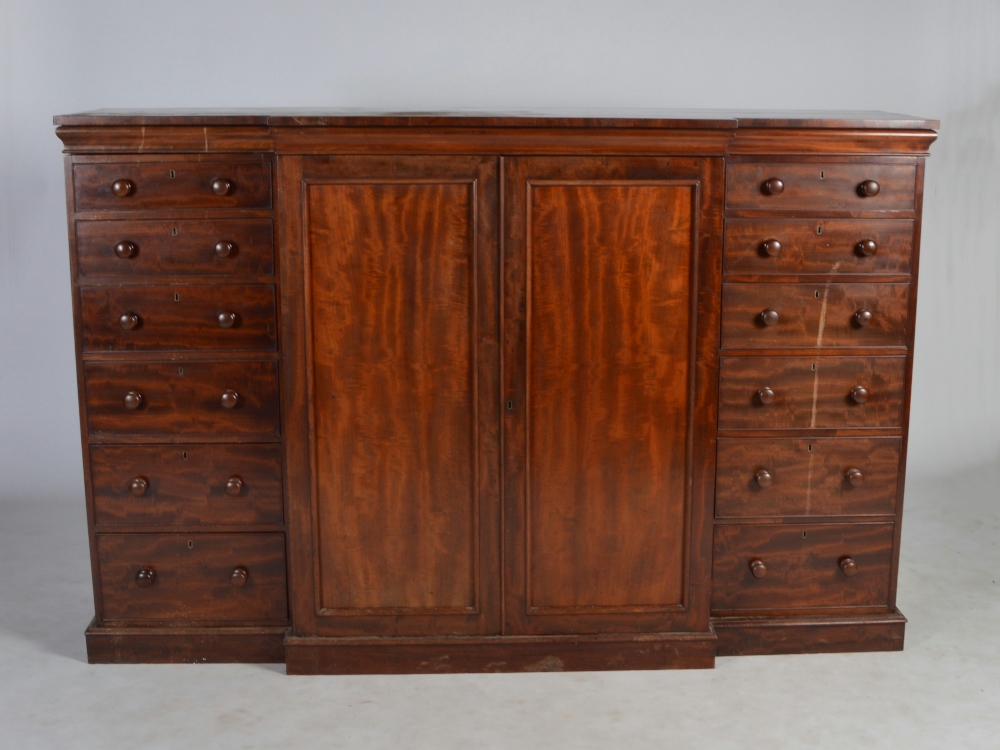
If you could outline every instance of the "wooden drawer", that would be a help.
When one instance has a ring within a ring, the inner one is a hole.
[[[173,434],[184,435],[215,434],[278,435],[278,411],[277,363],[269,361],[115,363],[89,362],[84,364],[84,370],[89,432],[93,434],[146,435]],[[223,406],[223,398],[230,404],[233,400],[231,392],[236,394],[234,407]]]
[[[281,524],[283,519],[281,448],[278,444],[245,444],[100,445],[90,447],[91,476],[96,524],[196,525],[201,524]]]
[[[73,181],[77,211],[179,208],[271,208],[271,167],[268,161],[170,161],[166,162],[132,162],[85,164],[73,164]]]
[[[720,365],[719,429],[859,427],[900,427],[902,423],[904,387],[905,357],[722,357]],[[858,386],[867,391],[867,401],[860,403],[851,395]],[[773,392],[773,402],[764,404],[765,388]]]
[[[915,207],[916,166],[912,164],[891,164],[875,162],[856,163],[736,162],[727,165],[726,208],[732,210],[762,210],[874,211],[897,210],[913,211]],[[868,181],[878,183],[877,195],[864,196],[860,186]],[[783,184],[782,191],[769,193],[765,183],[777,179]]]
[[[135,278],[170,275],[274,275],[273,231],[271,219],[200,219],[196,220],[149,220],[77,221],[75,225],[78,272],[81,277],[105,275]]]
[[[892,515],[895,510],[901,443],[900,437],[880,438],[720,438],[718,442],[715,516],[719,518],[842,515]]]
[[[728,274],[850,274],[855,273],[910,274],[914,225],[913,220],[883,219],[865,220],[843,219],[755,219],[727,219],[725,228],[724,271]]]
[[[836,607],[887,606],[893,535],[893,523],[878,524],[780,525],[715,525],[712,585],[712,610],[718,612],[819,608]],[[763,577],[756,578],[751,566],[756,559],[763,563]],[[852,560],[856,567],[852,568],[845,558]]]
[[[723,285],[722,312],[722,348],[827,347],[906,347],[909,284],[832,283],[820,284],[763,283],[729,283]]]
[[[80,289],[84,351],[189,350],[245,350],[274,351],[276,346],[275,288],[271,285],[173,285],[156,286],[84,287]]]
[[[263,621],[287,621],[285,539],[283,533],[255,533],[251,534],[97,534],[97,543],[104,618],[108,620]]]

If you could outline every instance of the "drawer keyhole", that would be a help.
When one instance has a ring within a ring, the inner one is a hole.
[[[820,175],[820,179],[825,179],[825,170],[821,170]]]
[[[822,225],[818,225],[816,229],[817,236],[818,235],[822,235],[824,230],[824,229]]]
[[[807,533],[808,532],[804,531],[802,533],[802,538],[807,538]]]
[[[820,297],[820,292],[821,291],[817,290],[814,293],[814,298],[818,300]]]
[[[188,458],[188,453],[187,451],[183,451],[182,454],[182,458],[183,460],[187,460]]]
[[[189,549],[193,549],[194,545],[194,544],[193,540],[188,540],[187,543],[187,548]]]
[[[172,226],[171,232],[172,236],[177,236],[178,234],[178,229],[175,225],[173,228]]]
[[[179,302],[179,293],[174,293],[173,298],[175,302]],[[817,299],[818,297],[818,291],[817,293]]]
[[[169,175],[170,179],[174,179],[176,178],[176,174],[175,170],[171,169],[169,172]]]

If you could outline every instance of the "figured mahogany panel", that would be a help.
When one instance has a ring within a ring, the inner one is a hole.
[[[696,190],[689,184],[605,181],[572,183],[529,183],[527,416],[528,428],[528,611],[680,607],[684,566],[684,527],[688,447],[691,327],[691,271]]]
[[[849,283],[789,284],[768,282],[764,283],[729,283],[723,285],[722,304],[722,347],[732,349],[798,347],[810,348],[831,347],[902,347],[906,346],[909,284],[853,284]]]
[[[724,270],[728,274],[856,274],[861,273],[910,274],[915,222],[909,219],[845,219],[731,218],[726,221]]]
[[[315,438],[315,484],[319,548],[318,612],[325,615],[389,615],[460,615],[473,619],[450,626],[475,632],[480,609],[478,452],[480,435],[477,307],[477,189],[489,189],[470,178],[434,178],[434,164],[428,162],[424,179],[374,176],[367,179],[310,183],[306,192],[312,370],[312,414]]]
[[[98,534],[96,538],[105,620],[132,621],[231,621],[262,622],[287,620],[285,541],[283,533],[223,534]]]
[[[893,523],[880,524],[776,525],[742,525],[716,524],[715,531],[712,607],[714,613],[754,610],[803,609],[825,607],[887,606],[892,545]]]
[[[720,365],[719,429],[862,427],[901,427],[903,414],[905,356],[891,357],[722,357]]]
[[[74,193],[77,211],[179,208],[271,208],[271,166],[269,161],[243,161],[223,162],[195,161],[133,162],[124,161],[117,163],[95,163],[73,164]]]
[[[83,368],[90,435],[213,435],[218,434],[277,435],[279,430],[276,362],[272,361],[232,361],[216,362],[190,361],[186,362],[86,362]]]
[[[193,350],[245,350],[274,351],[277,347],[275,300],[274,287],[270,285],[198,285],[132,286],[81,287],[82,335],[84,351]]]
[[[81,277],[106,275],[138,279],[163,275],[274,275],[272,219],[205,219],[77,221],[75,225],[78,268]]]
[[[234,444],[106,445],[93,445],[90,449],[91,478],[96,524],[194,525],[203,524],[280,524],[283,520],[281,449],[279,444]]]
[[[734,162],[727,165],[726,210],[757,209],[780,211],[793,210],[813,210],[823,214],[830,211],[862,211],[913,210],[915,206],[916,164],[879,163],[874,161],[853,163],[829,162],[804,163],[786,162]],[[863,195],[862,184],[870,181],[877,183],[877,194]],[[780,189],[773,181],[770,188],[764,184],[774,180],[781,181]]]
[[[895,510],[901,443],[899,437],[862,438],[719,438],[718,445],[715,518],[816,516],[825,515],[892,515]]]

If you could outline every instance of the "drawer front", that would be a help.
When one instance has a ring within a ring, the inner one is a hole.
[[[915,164],[849,163],[738,162],[727,165],[726,207],[732,210],[786,210],[855,211],[915,210],[916,168]],[[878,183],[877,195],[863,195],[861,185],[870,181]],[[783,187],[780,192],[768,192],[765,182],[780,180]]]
[[[827,347],[905,347],[906,343],[909,284],[840,283],[812,284],[766,283],[729,283],[723,285],[722,316],[722,348]]]
[[[273,361],[227,361],[223,362],[85,363],[84,370],[89,432],[93,435],[223,434],[278,435],[278,411],[277,364]]]
[[[203,220],[150,220],[76,221],[76,244],[79,274],[83,277],[103,275],[136,278],[169,275],[274,275],[273,231],[271,219],[207,219]]]
[[[910,274],[915,222],[911,220],[882,219],[868,220],[838,219],[768,219],[728,219],[725,227],[724,272],[730,274],[848,274],[855,273]]]
[[[81,287],[83,347],[85,351],[188,350],[245,350],[274,351],[276,347],[276,324],[274,287],[270,285],[214,285],[172,286]]]
[[[104,614],[105,620],[210,620],[287,621],[285,541],[282,533],[250,534],[97,534],[97,543]]]
[[[825,515],[893,515],[895,510],[901,438],[720,438],[718,442],[715,514],[717,518],[818,516]]]
[[[719,429],[862,427],[898,428],[902,425],[905,357],[722,357],[720,367],[720,388]],[[860,387],[867,392],[867,398],[859,404],[864,395],[854,389]],[[773,394],[771,403],[767,403],[767,388]]]
[[[773,610],[836,607],[887,606],[892,549],[893,523],[879,524],[779,525],[716,525],[714,533],[714,544],[712,610],[717,611]],[[753,565],[759,560],[763,567]]]
[[[95,445],[90,448],[91,473],[96,524],[114,524],[197,525],[202,524],[279,524],[283,522],[281,449],[279,444],[173,444],[169,445]]]
[[[131,162],[73,165],[73,180],[77,211],[179,208],[271,208],[271,168],[269,162],[182,162]]]

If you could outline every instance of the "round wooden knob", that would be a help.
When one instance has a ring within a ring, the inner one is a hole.
[[[852,399],[859,404],[863,404],[868,400],[869,392],[865,387],[859,385],[852,388],[850,395]]]
[[[124,259],[132,258],[136,253],[138,248],[135,244],[129,241],[121,241],[115,245],[114,251],[117,257]]]
[[[754,578],[761,579],[765,577],[767,573],[767,569],[763,561],[758,558],[752,558],[749,563],[749,568]]]
[[[859,184],[857,188],[858,194],[862,197],[873,197],[879,194],[880,190],[879,183],[874,180],[865,180]]]
[[[775,177],[773,177],[763,182],[761,187],[762,191],[765,195],[778,195],[782,193],[784,189],[784,185],[782,179]]]
[[[235,253],[236,247],[234,243],[227,241],[219,241],[215,246],[214,250],[216,255],[221,258],[226,258],[231,256]]]
[[[230,477],[225,486],[225,491],[228,496],[237,496],[241,494],[243,487],[243,482],[241,478],[237,476]]]
[[[869,257],[875,255],[878,249],[878,247],[875,241],[870,239],[859,241],[855,247],[855,248],[858,255]]]
[[[855,575],[859,572],[859,568],[855,561],[850,556],[842,557],[838,562],[839,566],[843,574],[848,577],[851,577]]]
[[[761,469],[755,473],[755,480],[758,486],[763,489],[769,488],[773,482],[773,475],[765,469]]]
[[[134,191],[134,185],[130,180],[124,179],[118,179],[113,182],[111,188],[113,193],[116,197],[123,198],[128,196]]]
[[[231,312],[222,312],[218,314],[218,323],[221,328],[225,328],[227,329],[233,327],[237,318],[236,314]]]
[[[227,389],[221,396],[221,404],[224,408],[231,409],[237,405],[239,398],[238,393],[231,389]]]
[[[775,257],[780,254],[782,247],[780,241],[772,238],[767,240],[761,245],[761,249],[764,254],[770,257]]]
[[[779,314],[776,310],[768,308],[761,312],[758,317],[762,324],[769,327],[777,325],[779,321]]]
[[[242,567],[236,567],[231,574],[230,582],[233,587],[238,588],[242,588],[246,583],[248,579],[248,571]]]
[[[863,328],[868,326],[873,321],[873,315],[871,311],[863,308],[857,311],[854,316],[854,321],[857,326]]]
[[[138,326],[140,319],[138,315],[130,312],[126,312],[121,315],[119,319],[119,324],[122,329],[127,331],[135,329]]]
[[[155,580],[156,575],[154,570],[147,568],[143,568],[138,571],[135,579],[136,585],[140,588],[148,588],[152,586]]]
[[[858,468],[849,468],[845,474],[845,476],[851,486],[858,487],[862,485],[864,481],[864,475]]]
[[[226,179],[218,178],[212,181],[211,187],[214,194],[218,196],[226,196],[232,191],[233,183]]]
[[[127,409],[132,410],[136,410],[141,406],[143,399],[142,395],[135,391],[128,391],[124,398],[124,404]]]
[[[129,491],[131,495],[138,497],[144,495],[148,487],[148,481],[143,477],[134,477],[129,484]]]
[[[765,386],[758,391],[757,394],[758,398],[763,405],[771,405],[775,400],[775,392],[769,387]]]

